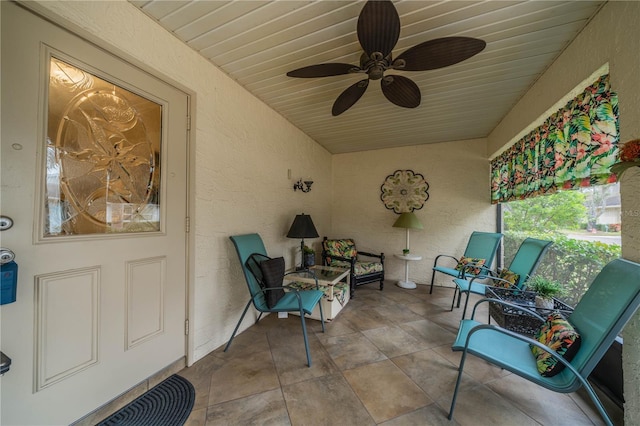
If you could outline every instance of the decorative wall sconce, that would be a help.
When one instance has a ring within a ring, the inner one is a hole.
[[[293,186],[294,191],[299,190],[300,190],[305,193],[310,192],[313,181],[311,180],[302,181],[302,179],[299,179]]]

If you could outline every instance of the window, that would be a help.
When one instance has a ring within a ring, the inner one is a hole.
[[[536,274],[560,282],[568,293],[559,299],[572,306],[576,305],[595,277],[605,264],[621,255],[621,217],[619,184],[614,184],[594,186],[516,201],[501,204],[504,228],[504,264],[508,266],[523,238],[530,237],[552,240],[553,244],[537,269]]]

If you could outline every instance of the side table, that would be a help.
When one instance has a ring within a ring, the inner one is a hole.
[[[415,261],[422,260],[422,257],[420,256],[410,254],[404,255],[394,254],[395,257],[401,259],[405,261],[405,279],[398,281],[397,285],[402,288],[409,289],[416,289],[416,283],[409,280],[409,261]]]
[[[315,265],[306,270],[302,270],[285,275],[284,280],[284,286],[300,290],[311,289],[315,289],[316,278],[320,289],[325,293],[320,302],[321,303],[325,321],[331,321],[340,312],[350,299],[350,280],[349,269],[334,267]],[[321,320],[319,308],[317,305],[314,310],[308,317],[314,319]],[[295,312],[290,312],[295,315]]]
[[[522,310],[493,302],[489,302],[489,314],[496,322],[500,326],[517,333],[532,337],[538,329],[542,323],[538,318],[527,314]],[[533,311],[544,317],[554,311],[559,311],[566,316],[570,315],[573,310],[573,308],[554,297],[554,309],[536,308],[535,301],[536,292],[510,289],[505,288],[488,286],[485,290],[485,297],[499,300],[511,303]]]

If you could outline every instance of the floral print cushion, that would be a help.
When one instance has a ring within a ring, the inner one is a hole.
[[[378,262],[356,262],[355,265],[354,272],[356,276],[359,276],[375,272],[383,272],[383,265]],[[336,260],[332,260],[328,266],[331,266],[350,269],[350,263],[343,261]]]
[[[461,257],[456,266],[455,269],[459,271],[463,271],[464,273],[469,274],[478,275],[482,271],[482,267],[487,260],[481,258],[463,257],[465,256]]]
[[[338,300],[340,304],[344,306],[349,285],[343,282],[339,282],[333,286],[333,297]],[[316,284],[299,282],[298,281],[287,283],[285,287],[300,291],[316,289]],[[331,293],[331,287],[329,286],[319,285],[319,289],[323,291],[325,299],[329,300]]]
[[[510,270],[505,268],[500,271],[498,277],[501,280],[493,280],[493,285],[497,287],[509,288],[516,286],[520,279],[520,275]]]
[[[355,243],[352,239],[339,239],[337,240],[327,240],[323,241],[324,248],[328,253],[329,255],[350,258],[357,256],[357,251]],[[331,259],[327,259],[329,263]]]
[[[573,327],[560,313],[556,311],[550,314],[547,319],[535,333],[534,339],[550,348],[556,352],[568,361],[571,361],[577,352],[581,343],[581,339],[578,333]],[[536,359],[537,369],[542,376],[551,377],[559,373],[564,369],[564,365],[552,357],[550,353],[532,345],[531,347],[532,352]]]
[[[379,272],[383,271],[383,267],[381,263],[377,262],[356,262],[355,267],[355,275],[358,276],[367,274],[375,272]]]

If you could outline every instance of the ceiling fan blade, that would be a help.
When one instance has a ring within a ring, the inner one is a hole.
[[[380,59],[386,58],[391,52],[395,46],[398,40],[400,32],[400,20],[396,9],[391,1],[375,1],[371,0],[366,3],[361,12],[357,24],[357,31],[358,39],[363,49],[370,58],[373,52],[379,52],[383,55]]]
[[[349,109],[352,106],[360,99],[365,92],[368,86],[368,79],[363,79],[344,90],[336,100],[333,105],[332,110],[332,115],[337,116]]]
[[[411,79],[398,75],[387,75],[381,81],[381,88],[384,95],[389,101],[399,106],[407,108],[414,108],[420,105],[421,99],[421,94],[419,88]]]
[[[400,70],[413,71],[421,71],[441,68],[461,62],[479,53],[485,48],[486,44],[483,40],[467,37],[445,37],[431,40],[417,45],[409,49],[398,56],[393,63],[393,68]],[[404,66],[400,65],[404,60]]]
[[[348,74],[351,72],[356,72],[360,70],[359,67],[351,64],[341,63],[326,63],[322,64],[318,64],[304,67],[291,71],[287,72],[287,76],[291,77],[306,78],[324,77]]]

